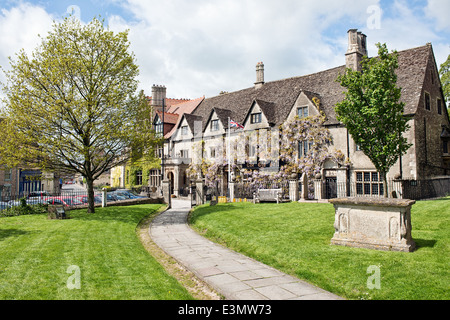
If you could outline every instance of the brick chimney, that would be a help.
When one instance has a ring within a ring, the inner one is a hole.
[[[263,86],[264,82],[264,66],[263,62],[258,62],[256,66],[256,76],[255,89],[257,89]]]
[[[355,71],[361,71],[361,65],[362,57],[368,55],[367,48],[367,38],[365,34],[363,34],[356,29],[350,29],[348,32],[348,49],[346,55],[346,67],[351,69]]]

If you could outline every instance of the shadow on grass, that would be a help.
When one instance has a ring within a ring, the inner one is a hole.
[[[22,230],[20,229],[0,229],[0,241],[2,241],[10,237],[16,237],[28,234],[32,233],[31,232]]]
[[[87,221],[102,221],[107,222],[114,221],[128,223],[138,223],[144,216],[154,214],[160,207],[146,207],[146,205],[137,205],[135,206],[120,206],[116,207],[96,208],[95,213],[87,213],[85,209],[69,211],[68,214],[71,219]]]
[[[422,248],[432,248],[436,245],[437,241],[436,240],[432,240],[420,239],[413,238],[413,239],[416,244],[416,249],[415,251],[419,250]]]

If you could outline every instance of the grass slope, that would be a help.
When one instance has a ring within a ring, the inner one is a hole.
[[[192,299],[191,295],[150,256],[139,240],[135,228],[142,219],[159,209],[161,205],[139,205],[141,206],[98,208],[95,214],[88,214],[83,211],[71,211],[69,220],[50,220],[44,215],[21,216],[0,219],[0,299],[59,300],[85,299],[90,300],[111,300],[115,299],[132,300],[167,300]],[[76,275],[67,268],[74,265],[79,267],[80,272],[81,288],[70,290],[66,284]]]
[[[450,270],[449,266],[450,246],[450,197],[442,200],[426,201],[419,201],[412,207],[412,235],[418,247],[414,253],[388,252],[329,245],[334,232],[334,207],[330,204],[287,203],[283,204],[256,204],[244,203],[222,204],[213,207],[205,205],[197,208],[191,215],[191,224],[199,232],[211,239],[278,269],[303,279],[341,296],[351,299],[412,300],[442,299],[446,300],[450,298]],[[372,273],[368,267],[379,266],[381,281],[381,289],[369,289],[367,283]]]

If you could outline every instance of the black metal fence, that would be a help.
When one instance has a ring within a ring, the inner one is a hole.
[[[444,197],[450,195],[450,178],[435,178],[437,179],[419,180],[403,180],[401,181],[403,193],[403,198],[417,200],[435,198]]]

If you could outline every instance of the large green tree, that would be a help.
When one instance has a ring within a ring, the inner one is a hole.
[[[348,68],[345,74],[339,76],[338,81],[347,90],[344,100],[336,105],[337,119],[343,123],[356,143],[372,162],[383,178],[384,188],[384,197],[388,196],[387,172],[410,147],[403,133],[409,129],[408,120],[404,115],[404,103],[400,102],[401,94],[401,89],[397,87],[397,78],[396,71],[398,67],[398,55],[395,51],[389,54],[386,44],[377,44],[379,57],[371,58],[363,57],[361,73]]]
[[[440,74],[443,91],[444,95],[448,107],[450,104],[450,55],[449,55],[446,61],[442,64],[441,64],[439,72]],[[450,117],[450,112],[449,115]]]
[[[89,202],[88,212],[94,212],[94,195],[93,182],[103,173],[112,167],[126,162],[132,159],[139,159],[144,155],[150,155],[155,140],[148,131],[148,123],[138,116],[143,114],[142,108],[145,95],[137,93],[137,85],[138,68],[133,54],[129,52],[128,31],[115,33],[107,29],[101,20],[95,19],[85,25],[72,16],[59,23],[54,22],[53,29],[34,51],[30,57],[22,50],[16,55],[16,59],[10,59],[10,70],[5,72],[7,82],[2,86],[6,96],[1,116],[4,120],[0,134],[0,158],[10,166],[22,164],[32,165],[43,169],[71,173],[80,173],[86,180]]]

